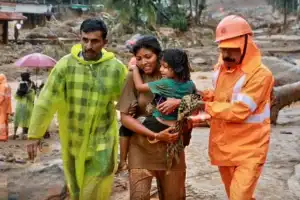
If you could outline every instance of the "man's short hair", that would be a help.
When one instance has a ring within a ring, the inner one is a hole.
[[[105,39],[106,39],[108,30],[107,31],[107,27],[103,20],[99,19],[87,19],[83,21],[80,27],[80,33],[83,32],[88,33],[97,31],[101,31],[102,33],[102,38]]]

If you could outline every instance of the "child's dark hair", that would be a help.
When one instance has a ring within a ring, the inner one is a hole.
[[[186,53],[182,50],[178,49],[167,49],[161,52],[161,60],[167,63],[169,66],[174,72],[177,78],[181,81],[189,81],[190,79],[190,70],[188,57]]]
[[[139,50],[143,48],[151,50],[152,52],[158,56],[159,56],[162,50],[160,45],[156,37],[149,35],[145,35],[136,42],[132,50],[134,55],[136,55]]]

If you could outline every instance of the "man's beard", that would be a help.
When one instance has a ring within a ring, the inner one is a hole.
[[[99,60],[102,56],[102,53],[101,52],[97,54],[93,51],[89,50],[90,51],[85,51],[82,53],[84,60],[91,61],[95,61]],[[90,57],[86,56],[86,52],[90,52],[94,55],[96,56]]]
[[[225,57],[224,59],[223,57],[223,61],[233,63],[237,60],[234,59],[229,57]]]

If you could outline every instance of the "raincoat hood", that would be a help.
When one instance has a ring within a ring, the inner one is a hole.
[[[82,46],[81,44],[77,44],[73,46],[71,50],[71,55],[82,64],[85,65],[95,64],[104,62],[111,59],[115,58],[115,57],[114,53],[110,52],[108,52],[104,49],[102,49],[102,56],[99,60],[95,61],[87,61],[82,58],[79,55],[81,51],[82,53]]]
[[[4,74],[0,74],[0,84],[6,84],[7,82],[6,76]]]
[[[253,37],[249,35],[244,35],[242,36],[222,41],[219,43],[219,47],[222,48],[240,48],[242,53],[242,60],[241,64],[236,67],[240,66],[243,71],[247,73],[251,72],[253,70],[260,65],[261,65],[261,55],[260,51],[256,45],[253,40]],[[222,54],[220,54],[218,65],[220,66],[224,65],[224,61],[222,59]]]

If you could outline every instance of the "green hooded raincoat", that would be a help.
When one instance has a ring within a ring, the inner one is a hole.
[[[42,138],[56,111],[58,111],[59,130],[62,149],[62,155],[65,177],[73,200],[104,200],[109,199],[113,180],[113,175],[116,167],[118,148],[118,135],[116,111],[114,102],[118,100],[120,94],[127,74],[127,68],[119,61],[115,58],[114,54],[103,50],[101,59],[97,61],[86,61],[79,56],[81,51],[81,45],[75,45],[72,49],[71,54],[64,57],[58,62],[52,71],[34,107],[28,137],[34,139]]]

